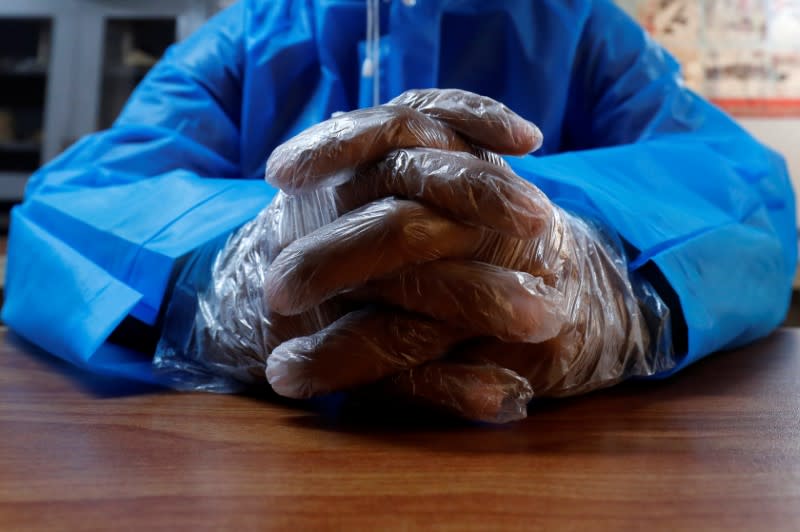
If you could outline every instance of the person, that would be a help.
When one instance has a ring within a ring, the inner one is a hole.
[[[735,347],[764,336],[780,323],[787,309],[797,257],[793,195],[783,159],[753,139],[730,118],[684,86],[678,64],[610,0],[516,3],[481,1],[305,2],[248,0],[229,7],[183,43],[173,46],[142,82],[111,129],[86,137],[31,177],[23,204],[12,211],[3,320],[15,331],[52,353],[93,370],[196,389],[231,390],[240,382],[268,382],[281,394],[303,398],[345,389],[418,400],[477,420],[506,421],[523,417],[531,396],[581,393],[634,376],[666,377],[714,351]]]

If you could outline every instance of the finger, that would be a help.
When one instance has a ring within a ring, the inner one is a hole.
[[[369,280],[387,275],[410,265],[434,260],[444,257],[465,257],[474,253],[482,230],[454,222],[417,203],[389,198],[368,205],[364,208],[347,214],[314,232],[291,243],[278,255],[267,271],[265,293],[268,307],[281,314],[296,314],[309,309],[337,294],[360,285]]]
[[[538,344],[515,342],[504,342],[494,338],[483,338],[467,343],[462,344],[453,349],[450,356],[464,362],[476,364],[489,364],[507,368],[526,378],[538,397],[573,395],[586,390],[587,372],[602,371],[603,368],[581,356],[586,350],[582,348],[581,336],[573,330],[568,330],[553,338]]]
[[[370,308],[349,313],[317,333],[285,342],[272,351],[267,361],[266,376],[275,391],[281,395],[293,398],[309,398],[370,383],[442,356],[454,345],[463,339],[466,333],[445,324],[403,312]]]
[[[495,365],[472,364],[444,361],[433,361],[389,378],[370,388],[366,393],[372,392],[379,396],[408,400],[430,406],[467,419],[492,423],[504,423],[524,419],[527,415],[527,405],[533,396],[533,392],[526,379],[512,371]]]
[[[425,89],[407,91],[391,101],[389,105],[407,106],[440,120],[466,137],[476,145],[494,152],[516,155],[523,155],[535,151],[542,145],[543,135],[535,125],[519,116],[503,104],[485,96],[457,89]]]
[[[311,335],[325,328],[345,314],[357,308],[353,301],[345,301],[341,298],[334,298],[305,312],[289,316],[282,315],[270,309],[265,311],[259,327],[263,340],[261,342],[267,354],[271,352],[281,344],[293,338]]]
[[[338,184],[348,179],[356,166],[375,162],[389,152],[396,149],[425,146],[443,149],[467,151],[472,149],[461,137],[443,123],[408,107],[398,106],[382,106],[345,113],[320,123],[304,131],[276,148],[269,157],[266,168],[266,181],[288,192],[297,192],[301,190]]]
[[[306,235],[335,220],[340,215],[335,189],[328,188],[309,191],[303,194],[290,195],[280,191],[276,194],[268,208],[259,215],[259,225],[265,229],[265,235],[260,238],[257,244],[271,261],[290,243],[299,237]]]
[[[558,290],[545,284],[541,278],[479,262],[455,260],[438,260],[409,267],[392,277],[374,280],[348,295],[363,301],[381,301],[446,322],[456,324],[468,330],[475,336],[492,336],[511,342],[542,342],[556,336],[569,321],[564,297]]]
[[[421,201],[467,224],[483,226],[515,237],[533,239],[545,231],[553,215],[550,201],[540,190],[515,174],[510,168],[498,166],[467,153],[425,148],[396,150],[377,164],[359,170],[353,179],[336,188],[340,203],[340,213],[377,199],[393,195]]]

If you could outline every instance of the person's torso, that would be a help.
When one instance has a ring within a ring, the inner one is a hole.
[[[542,154],[559,150],[569,90],[571,70],[589,7],[588,2],[557,0],[517,0],[501,1],[479,0],[396,0],[379,2],[380,27],[377,99],[384,103],[407,89],[434,87],[464,89],[495,98],[538,125],[546,136]],[[373,78],[363,67],[367,48],[367,9],[365,0],[322,0],[270,2],[249,1],[246,26],[246,60],[242,107],[242,146],[247,146],[241,163],[246,175],[260,175],[265,157],[277,144],[336,112],[373,105],[377,88]]]

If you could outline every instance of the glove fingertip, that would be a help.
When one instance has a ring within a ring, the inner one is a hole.
[[[525,120],[530,129],[531,139],[531,148],[528,153],[532,153],[538,150],[542,147],[544,138],[543,134],[537,125],[530,121]]]
[[[493,423],[502,424],[525,419],[527,416],[527,405],[532,396],[532,392],[529,396],[516,396],[508,395],[503,401],[494,418],[486,421]]]
[[[299,314],[312,308],[314,301],[302,290],[307,286],[299,282],[302,277],[302,273],[299,269],[295,259],[296,253],[294,249],[283,251],[267,270],[264,291],[264,299],[267,307],[272,311],[284,316],[291,316]]]
[[[264,177],[266,182],[271,185],[282,189],[291,187],[290,171],[289,170],[291,165],[287,164],[287,159],[290,158],[285,146],[281,145],[274,149],[268,158],[266,164]]]
[[[294,355],[280,345],[268,356],[265,372],[267,380],[274,391],[281,396],[296,399],[306,399],[315,395],[311,379],[305,377],[301,367]]]
[[[479,420],[484,422],[500,424],[521,420],[527,418],[527,406],[535,394],[528,380],[514,372],[510,370],[498,368],[504,375],[507,380],[505,384],[498,382],[497,386],[502,398],[496,408],[484,411],[485,414],[491,414],[484,416],[478,416]]]

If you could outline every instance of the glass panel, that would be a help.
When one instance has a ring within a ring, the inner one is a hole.
[[[106,26],[100,107],[98,129],[104,129],[110,127],[119,114],[132,91],[150,69],[176,39],[176,20],[171,19],[109,19]]]
[[[34,171],[41,162],[44,115],[51,36],[51,21],[44,19],[0,18],[0,109],[0,175],[11,172],[26,173]],[[0,180],[0,189],[5,187]]]

